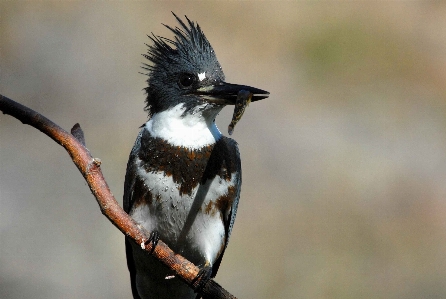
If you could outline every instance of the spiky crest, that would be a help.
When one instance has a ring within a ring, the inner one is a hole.
[[[162,24],[167,28],[174,33],[174,38],[170,39],[153,34],[148,36],[154,44],[148,45],[148,53],[142,55],[152,63],[150,64],[143,63],[143,69],[148,70],[145,74],[149,76],[147,89],[146,110],[150,115],[156,112],[156,106],[160,103],[154,103],[154,96],[158,97],[157,100],[161,100],[162,95],[159,90],[153,90],[155,85],[159,87],[159,84],[166,76],[171,75],[176,71],[185,71],[196,72],[201,69],[217,69],[222,74],[221,67],[217,60],[213,49],[199,25],[195,23],[185,16],[187,23],[183,22],[177,15],[172,12],[180,26],[174,28],[168,25]]]

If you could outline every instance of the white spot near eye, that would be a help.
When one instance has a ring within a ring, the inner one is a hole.
[[[206,77],[206,75],[204,71],[203,73],[199,73],[198,76],[199,81],[203,81]]]

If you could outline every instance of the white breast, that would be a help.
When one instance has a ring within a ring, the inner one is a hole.
[[[145,128],[150,132],[152,136],[162,138],[172,145],[186,147],[192,149],[198,149],[214,143],[219,140],[222,135],[215,124],[214,120],[220,109],[209,109],[206,104],[197,107],[192,111],[184,114],[185,110],[184,104],[181,104],[162,112],[154,114],[150,120],[145,124]]]

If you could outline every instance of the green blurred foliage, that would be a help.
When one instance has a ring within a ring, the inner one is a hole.
[[[417,1],[403,2],[279,1],[183,2],[167,1],[88,2],[4,1],[0,4],[0,92],[42,113],[67,129],[78,121],[84,130],[88,149],[103,161],[102,168],[114,194],[120,201],[127,157],[140,126],[148,119],[143,110],[145,77],[139,74],[149,32],[169,37],[169,31],[160,24],[175,24],[170,10],[198,21],[215,49],[229,82],[252,85],[272,92],[269,99],[249,106],[232,137],[239,143],[243,164],[242,196],[234,231],[216,280],[239,298],[384,298],[388,299],[445,298],[446,252],[446,133],[446,22],[446,6],[441,2]],[[64,151],[40,133],[7,116],[0,115],[0,298],[130,298],[130,290],[122,235],[105,220],[79,174]],[[231,118],[232,109],[226,108],[216,120],[223,133]]]

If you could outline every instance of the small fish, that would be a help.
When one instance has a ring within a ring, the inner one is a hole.
[[[232,135],[235,126],[241,118],[244,113],[245,109],[249,104],[251,101],[253,95],[251,92],[244,90],[240,90],[237,95],[237,97],[234,109],[232,120],[228,127],[228,131],[229,135]]]

